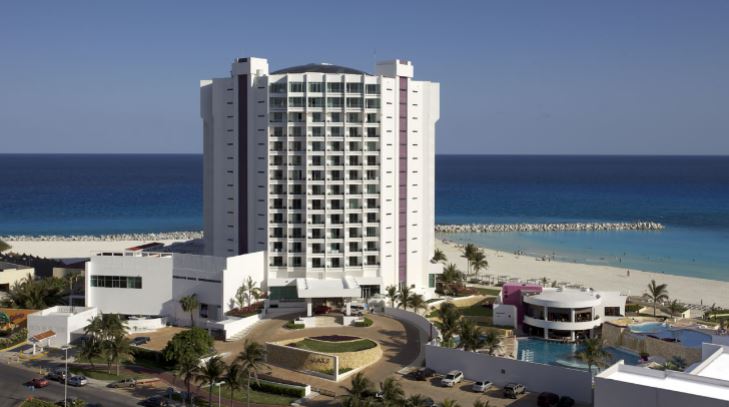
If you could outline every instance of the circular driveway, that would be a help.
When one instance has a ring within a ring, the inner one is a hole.
[[[242,350],[245,339],[256,341],[263,344],[267,342],[300,338],[304,336],[336,335],[347,335],[370,339],[380,344],[384,356],[379,360],[361,371],[377,385],[387,377],[416,361],[420,353],[421,345],[420,333],[415,327],[391,318],[379,315],[366,315],[373,320],[373,325],[369,327],[353,327],[349,326],[323,327],[289,330],[283,327],[292,316],[281,316],[271,319],[266,319],[255,325],[243,340],[232,342],[216,342],[215,346],[219,353],[228,353],[225,357],[226,361],[230,361]],[[336,383],[331,381],[271,365],[271,375],[284,379],[309,384],[313,387],[330,391],[339,395],[344,394],[343,387],[350,386],[351,376]]]

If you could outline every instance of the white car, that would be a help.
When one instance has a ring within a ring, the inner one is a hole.
[[[452,387],[463,380],[463,372],[456,370],[451,371],[442,378],[440,382],[444,387]]]
[[[79,386],[84,386],[89,383],[88,382],[87,378],[83,376],[73,376],[68,379],[68,384],[72,386],[76,386],[81,387]]]
[[[482,381],[476,381],[472,386],[472,391],[479,393],[482,393],[488,390],[493,386],[492,382],[484,380]]]

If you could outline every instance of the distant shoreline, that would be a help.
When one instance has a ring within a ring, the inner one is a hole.
[[[0,236],[0,240],[7,242],[16,242],[20,241],[31,242],[56,241],[65,241],[69,242],[80,241],[103,241],[107,242],[122,241],[151,241],[160,240],[169,241],[201,239],[203,236],[203,231],[176,231],[172,232],[144,233],[99,234],[99,235],[88,234],[78,235],[18,235]]]
[[[513,232],[554,232],[577,231],[659,231],[665,229],[665,226],[660,223],[647,221],[638,221],[634,222],[612,222],[572,223],[527,223],[505,224],[435,224],[435,233],[490,233]]]

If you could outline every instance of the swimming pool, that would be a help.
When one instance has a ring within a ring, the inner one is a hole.
[[[520,360],[525,360],[541,364],[556,365],[580,369],[587,369],[588,365],[578,358],[577,359],[576,353],[582,350],[585,345],[572,343],[565,343],[532,338],[517,339],[517,345],[516,358]],[[627,364],[634,365],[638,365],[640,361],[639,356],[613,347],[606,347],[605,349],[611,356],[607,363],[612,364],[622,360]]]
[[[701,347],[702,343],[706,342],[711,343],[712,339],[710,335],[691,329],[676,329],[665,323],[655,322],[650,322],[646,323],[636,324],[629,326],[630,331],[637,334],[653,336],[660,339],[675,339],[682,345],[686,347]]]

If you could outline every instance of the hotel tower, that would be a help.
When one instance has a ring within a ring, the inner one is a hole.
[[[427,295],[432,292],[440,267],[431,263],[434,246],[434,186],[435,124],[439,117],[439,83],[414,80],[414,67],[410,61],[396,60],[377,63],[374,74],[331,64],[311,64],[270,71],[267,59],[247,57],[235,60],[229,77],[201,81],[201,111],[204,129],[204,229],[206,254],[221,257],[265,251],[265,283],[271,300],[368,297],[390,285],[410,286]]]

